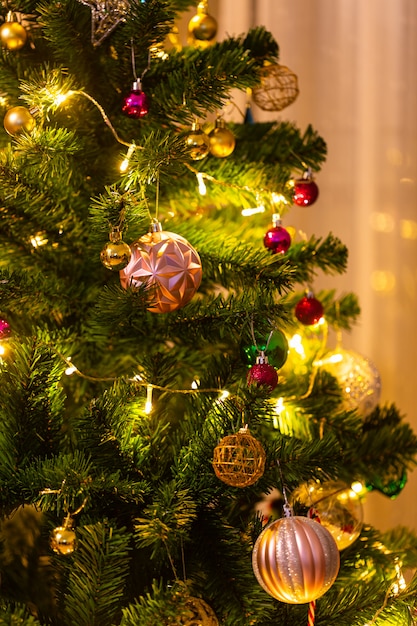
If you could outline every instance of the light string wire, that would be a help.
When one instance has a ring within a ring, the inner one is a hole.
[[[227,188],[236,190],[242,192],[246,192],[256,196],[260,194],[275,195],[269,189],[261,188],[254,188],[247,185],[240,185],[221,180],[209,174],[200,171],[191,165],[190,163],[184,162],[184,166],[195,175],[200,177],[214,184]],[[143,149],[143,147],[132,142],[127,142],[120,137],[110,120],[104,108],[98,101],[85,91],[79,90],[70,90],[65,97],[80,96],[86,98],[97,108],[101,115],[104,122],[110,130],[115,139],[119,144],[127,147],[131,151],[137,149]],[[132,68],[135,79],[137,80],[134,50],[132,46]],[[141,75],[141,81],[150,67],[151,55],[149,51],[148,56],[148,64]]]
[[[73,373],[77,374],[79,377],[92,382],[116,382],[122,380],[126,380],[135,384],[140,387],[150,388],[171,393],[185,394],[214,393],[223,394],[225,390],[220,388],[172,389],[172,388],[154,384],[140,379],[136,376],[132,377],[97,377],[83,373],[76,367],[70,358],[66,357],[61,353],[51,344],[45,344],[54,351],[57,356],[64,361],[69,368],[71,368]]]

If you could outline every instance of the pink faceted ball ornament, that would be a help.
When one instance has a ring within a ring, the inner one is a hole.
[[[142,90],[140,81],[135,81],[131,91],[124,99],[122,108],[122,112],[129,117],[135,119],[139,119],[145,116],[149,110],[149,101],[147,96]]]
[[[132,254],[130,261],[126,267],[120,271],[121,286],[125,288],[146,285],[150,288],[153,297],[148,310],[155,313],[167,313],[182,307],[189,303],[200,285],[202,277],[202,269],[200,257],[196,251],[186,239],[177,234],[162,230],[161,224],[156,220],[152,223],[150,232],[131,245]]]
[[[324,310],[322,305],[320,301],[315,298],[311,292],[310,292],[298,302],[295,308],[295,316],[302,324],[306,325],[310,325],[317,324],[323,316]]]
[[[291,244],[291,237],[287,230],[281,225],[281,220],[279,216],[274,214],[273,219],[273,225],[266,233],[263,240],[264,246],[274,253],[284,254],[289,248]]]
[[[333,584],[338,574],[340,565],[340,557],[337,545],[330,532],[317,521],[302,516],[291,516],[272,521],[260,534],[253,549],[252,562],[254,573],[259,583],[268,594],[282,602],[290,604],[305,604],[313,601],[322,596]]]
[[[261,355],[257,357],[256,362],[249,370],[247,376],[247,382],[248,386],[255,385],[259,387],[263,386],[267,387],[269,391],[273,391],[278,383],[278,374],[274,367],[268,363],[268,359],[262,352]]]

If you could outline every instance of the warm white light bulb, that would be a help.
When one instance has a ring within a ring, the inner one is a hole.
[[[204,177],[202,173],[200,172],[199,171],[196,175],[196,176],[198,183],[198,188],[200,195],[206,195],[207,191],[207,189],[204,181]]]
[[[150,414],[152,410],[152,397],[153,389],[152,385],[148,385],[147,388],[147,397],[144,410],[146,414]]]
[[[265,207],[263,204],[259,204],[258,206],[250,208],[244,209],[241,211],[241,215],[244,216],[250,216],[256,214],[261,213],[265,211]]]

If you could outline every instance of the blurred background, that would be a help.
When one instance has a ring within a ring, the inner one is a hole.
[[[362,312],[360,323],[352,332],[343,336],[343,347],[358,352],[372,361],[382,377],[382,403],[394,402],[417,432],[417,410],[414,395],[417,388],[416,360],[417,350],[416,314],[417,306],[417,2],[412,0],[228,0],[209,0],[209,11],[218,21],[218,41],[225,35],[240,35],[253,26],[263,25],[272,32],[280,47],[280,62],[298,75],[300,93],[296,101],[280,113],[267,113],[253,105],[252,110],[255,121],[278,119],[294,121],[303,131],[310,122],[328,143],[327,163],[316,178],[321,193],[314,206],[304,208],[294,207],[285,219],[285,225],[319,236],[332,232],[349,247],[349,268],[344,276],[318,278],[313,289],[334,288],[338,294],[353,291],[359,296]],[[417,470],[408,476],[408,482],[399,497],[393,500],[376,492],[369,493],[365,507],[365,521],[382,530],[401,524],[417,529]],[[245,108],[245,95],[239,93],[241,109]]]

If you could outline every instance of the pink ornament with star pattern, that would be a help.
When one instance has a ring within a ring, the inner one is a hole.
[[[131,245],[132,254],[130,262],[120,273],[121,286],[125,288],[136,287],[146,284],[151,290],[152,296],[148,310],[155,313],[167,313],[182,307],[189,303],[200,285],[202,277],[202,269],[199,255],[186,239],[174,233],[162,230],[160,223],[155,221],[150,232]]]

